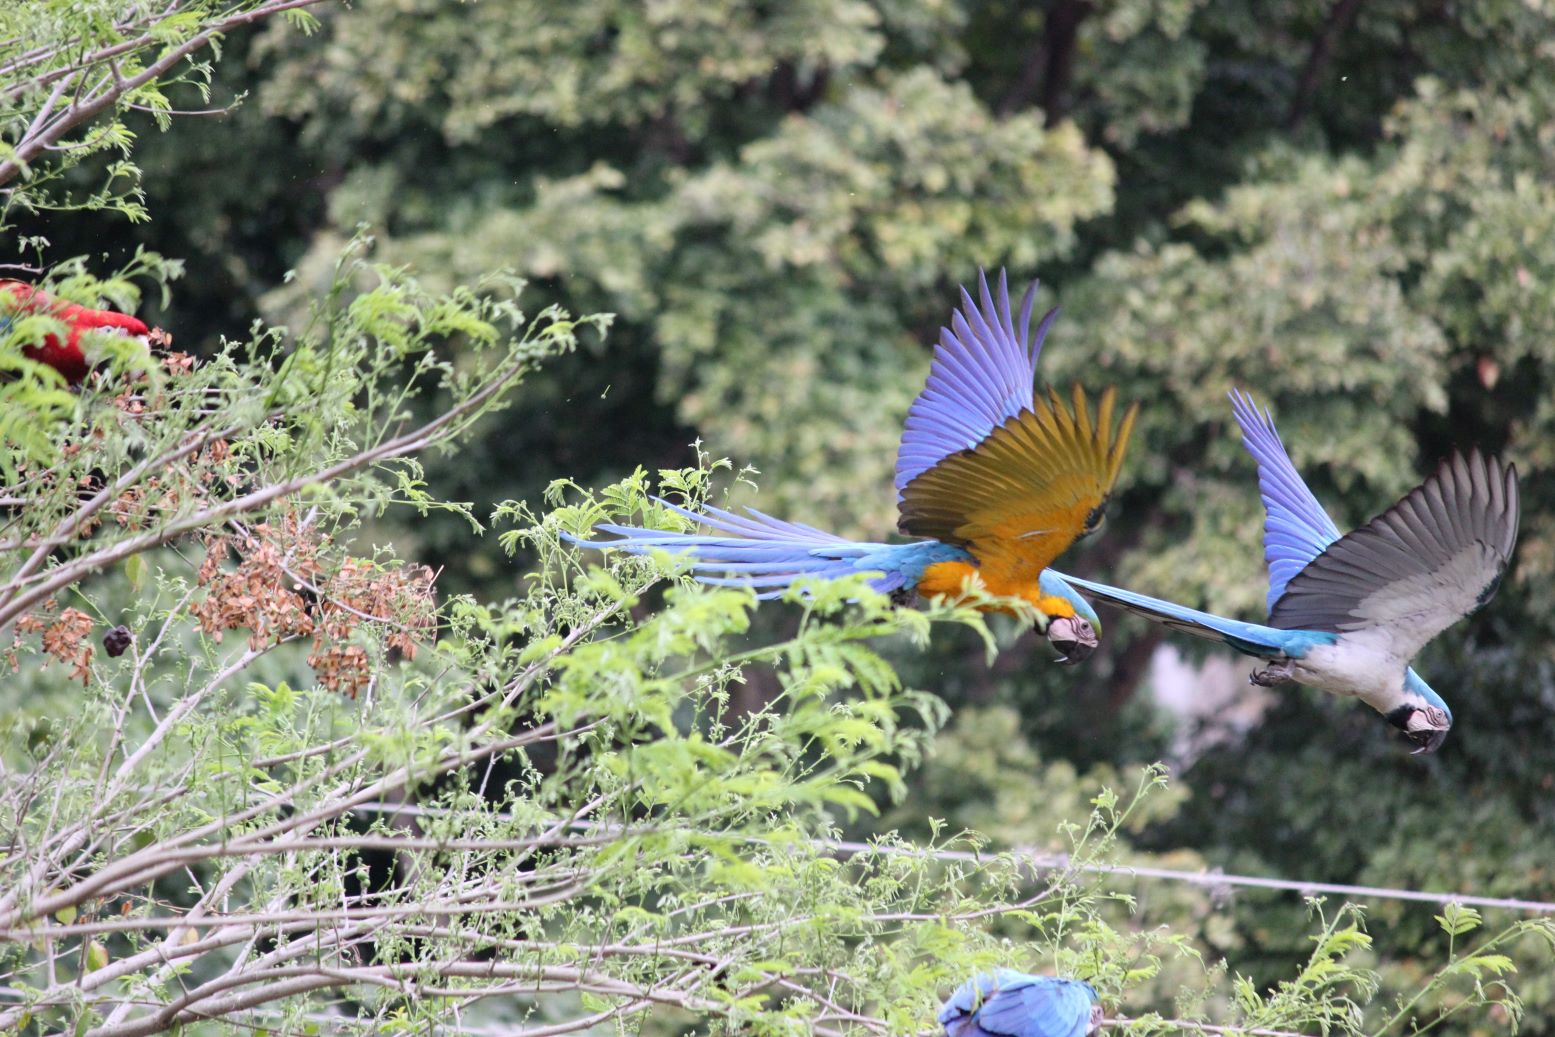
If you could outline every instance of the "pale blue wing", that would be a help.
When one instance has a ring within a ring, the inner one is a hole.
[[[938,1017],[949,1037],[1084,1037],[1089,1027],[1096,994],[1089,984],[1080,981],[1025,974],[1007,968],[982,974],[958,988],[942,1008]]]
[[[1331,543],[1340,538],[1340,531],[1298,474],[1285,449],[1269,412],[1256,404],[1250,396],[1238,390],[1229,392],[1237,422],[1243,430],[1244,445],[1257,463],[1261,497],[1266,511],[1264,546],[1269,575],[1267,606],[1271,612],[1291,579]]]
[[[1089,1025],[1094,996],[1088,984],[1049,977],[1028,977],[1028,982],[1002,988],[987,1000],[978,1016],[978,1025],[987,1033],[996,1037],[1085,1037]]]
[[[986,275],[979,272],[980,306],[963,287],[961,309],[953,314],[950,328],[942,328],[939,345],[935,348],[926,386],[909,408],[895,470],[895,485],[899,495],[910,481],[951,455],[978,445],[997,427],[1025,409],[1032,409],[1036,362],[1047,330],[1058,311],[1050,311],[1041,321],[1034,338],[1030,335],[1030,318],[1038,283],[1034,281],[1024,295],[1017,320],[1011,310],[1006,273],[1000,270],[997,299],[990,291]]]
[[[1225,618],[1119,588],[1059,573],[1061,578],[1100,599],[1178,631],[1225,644],[1245,654],[1266,659],[1301,658],[1312,645],[1336,643],[1337,635],[1333,633],[1282,629]]]

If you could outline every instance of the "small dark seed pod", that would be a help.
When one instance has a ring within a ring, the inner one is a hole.
[[[118,625],[106,632],[102,640],[104,649],[108,656],[117,657],[123,654],[131,645],[133,638],[130,630],[125,625]]]

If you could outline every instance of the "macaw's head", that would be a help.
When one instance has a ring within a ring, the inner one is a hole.
[[[1389,723],[1403,731],[1415,747],[1411,752],[1415,755],[1434,752],[1442,745],[1453,722],[1451,712],[1432,688],[1412,670],[1407,670],[1404,685],[1404,703],[1385,714]]]
[[[1389,723],[1403,731],[1415,747],[1410,753],[1417,755],[1436,751],[1444,742],[1452,723],[1450,715],[1443,709],[1430,705],[1404,705],[1386,714]]]
[[[1094,624],[1077,614],[1071,617],[1057,617],[1049,620],[1046,636],[1058,653],[1057,662],[1068,665],[1078,664],[1088,658],[1099,644],[1099,635]]]
[[[1073,607],[1073,616],[1054,616],[1048,621],[1045,633],[1047,638],[1059,654],[1057,660],[1061,664],[1074,665],[1086,660],[1099,645],[1101,630],[1100,620],[1093,608],[1073,587],[1050,570],[1044,570],[1039,579],[1040,588],[1043,594],[1063,599]]]

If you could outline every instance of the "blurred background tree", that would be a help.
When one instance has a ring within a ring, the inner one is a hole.
[[[974,639],[946,638],[929,660],[905,660],[909,683],[933,688],[964,712],[922,780],[951,817],[988,806],[944,779],[1000,742],[998,787],[1025,780],[1032,798],[1072,775],[1173,757],[1182,799],[1130,837],[1163,854],[1190,849],[1231,870],[1549,898],[1555,895],[1555,583],[1555,248],[1555,10],[1532,0],[1448,4],[1374,0],[907,0],[486,2],[401,1],[323,13],[321,31],[306,39],[278,24],[229,36],[209,106],[245,102],[178,135],[135,124],[152,224],[50,216],[51,255],[157,249],[201,270],[155,318],[196,352],[255,316],[296,323],[358,223],[375,227],[380,260],[411,264],[435,288],[512,265],[576,312],[614,311],[613,333],[536,376],[531,406],[427,472],[436,493],[459,500],[533,499],[556,476],[604,483],[636,468],[691,464],[694,437],[760,470],[762,508],[848,533],[884,536],[893,525],[890,472],[901,421],[956,292],[982,266],[1045,279],[1044,301],[1065,304],[1042,367],[1055,383],[1113,384],[1144,407],[1108,527],[1068,568],[1204,607],[1256,618],[1263,595],[1256,483],[1223,394],[1240,384],[1272,406],[1296,462],[1345,528],[1380,512],[1456,443],[1506,452],[1524,475],[1523,537],[1505,587],[1490,608],[1428,650],[1419,667],[1454,706],[1458,726],[1437,757],[1412,759],[1369,711],[1294,689],[1257,702],[1230,695],[1224,678],[1163,667],[1161,632],[1110,614],[1104,650],[1077,672],[1055,668],[1034,638],[1016,639],[991,669]],[[444,568],[447,587],[500,598],[518,577],[498,556],[467,551],[454,518],[390,530],[404,553]],[[1291,900],[1240,898],[1204,942],[1266,960],[1272,978],[1306,953]],[[1439,938],[1425,908],[1379,908],[1385,971],[1408,976]],[[1528,977],[1529,1032],[1555,1034],[1555,979]],[[1233,737],[1205,737],[1181,754],[1185,734],[1252,711]],[[776,605],[761,620],[779,627],[794,618]]]

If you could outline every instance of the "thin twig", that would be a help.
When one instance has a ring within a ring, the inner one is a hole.
[[[82,94],[79,86],[85,82],[84,73],[95,65],[107,63],[125,54],[158,45],[160,41],[152,33],[99,50],[77,65],[48,73],[30,82],[11,88],[8,95],[12,101],[30,90],[58,79],[59,84],[68,84],[73,77],[78,86],[77,95],[68,108],[43,126],[30,130],[17,143],[10,157],[0,161],[0,186],[17,178],[31,161],[76,127],[97,117],[117,103],[123,97],[158,79],[192,54],[212,43],[214,39],[235,29],[286,11],[317,5],[326,0],[274,0],[255,8],[233,14],[206,27],[183,43],[168,49],[142,72],[126,80],[110,74],[107,81]]]

